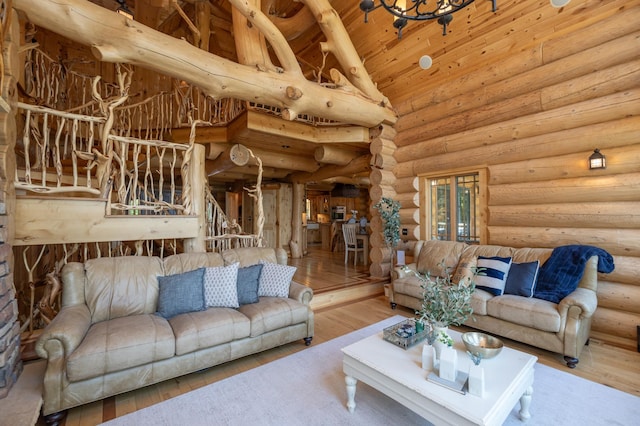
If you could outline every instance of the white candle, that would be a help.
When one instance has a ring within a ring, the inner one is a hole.
[[[422,353],[422,368],[425,370],[432,370],[434,366],[435,353],[433,346],[424,343]]]
[[[484,369],[479,365],[471,365],[469,372],[468,385],[469,393],[476,396],[480,397],[484,397],[485,388],[484,383]]]
[[[451,381],[455,381],[457,373],[457,351],[451,347],[447,347],[442,349],[440,357],[439,370],[439,375],[442,379]]]

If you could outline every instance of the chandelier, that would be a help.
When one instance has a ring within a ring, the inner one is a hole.
[[[447,25],[451,22],[453,18],[452,14],[470,5],[475,0],[366,0],[362,0],[359,5],[361,10],[365,12],[364,22],[368,23],[368,13],[382,6],[385,9],[395,17],[393,25],[398,31],[398,39],[402,38],[402,29],[407,25],[409,20],[423,21],[424,20],[436,20],[443,28],[443,37],[447,33]],[[495,12],[497,8],[496,4],[496,0],[488,0],[492,2],[492,11]]]

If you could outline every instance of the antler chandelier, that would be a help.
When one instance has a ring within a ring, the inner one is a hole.
[[[402,29],[407,25],[409,20],[414,20],[419,21],[436,19],[438,23],[442,25],[443,29],[443,36],[446,35],[447,25],[451,22],[453,18],[452,14],[470,5],[475,0],[365,0],[360,1],[360,9],[365,12],[365,23],[369,22],[367,14],[381,6],[396,17],[394,21],[393,25],[398,31],[398,39],[402,38]],[[492,11],[495,12],[497,8],[496,4],[496,0],[488,0],[492,2]]]

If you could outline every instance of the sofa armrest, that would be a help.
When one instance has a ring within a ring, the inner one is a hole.
[[[585,318],[590,318],[594,313],[597,307],[597,295],[594,291],[584,288],[579,287],[559,302],[558,309],[563,319],[568,313],[570,308],[575,306],[581,310],[580,317]]]
[[[87,305],[74,305],[62,308],[54,319],[45,329],[37,341],[35,349],[39,356],[46,359],[65,358],[69,356],[80,344],[84,338],[91,324],[91,316]],[[62,353],[52,353],[48,352],[53,348],[61,348]],[[50,340],[55,340],[61,343],[56,345],[47,345]]]
[[[306,305],[309,305],[311,300],[313,296],[313,290],[309,287],[303,285],[295,281],[291,281],[289,293],[289,297],[298,301]]]
[[[392,271],[392,280],[395,280],[411,276],[415,276],[417,267],[415,263],[410,264],[401,266],[396,266]]]

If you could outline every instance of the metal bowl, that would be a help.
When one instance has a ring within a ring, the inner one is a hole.
[[[462,335],[462,340],[469,353],[474,357],[481,359],[489,359],[493,358],[499,354],[504,346],[501,340],[488,334],[477,332],[467,332]]]

